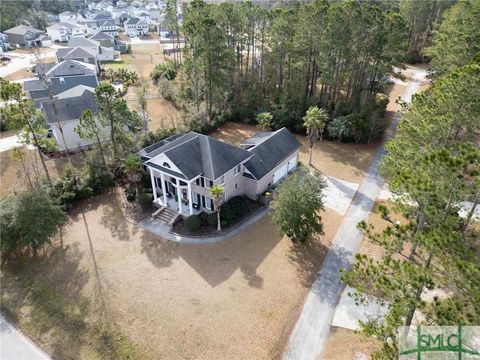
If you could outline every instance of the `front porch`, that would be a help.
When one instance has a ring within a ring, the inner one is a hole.
[[[196,215],[206,210],[211,211],[212,209],[202,207],[202,200],[205,201],[199,194],[192,191],[192,185],[196,180],[187,181],[173,175],[149,168],[152,185],[153,195],[154,199],[153,200],[154,205],[160,208],[167,208],[175,212],[184,216]]]

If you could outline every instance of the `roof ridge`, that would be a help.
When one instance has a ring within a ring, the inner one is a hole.
[[[249,151],[252,150],[269,139],[276,134],[282,130],[286,128],[284,127],[282,127],[282,128],[275,131],[271,132],[271,135],[268,136],[261,140],[259,143],[248,149],[245,151]]]
[[[205,136],[207,139],[208,156],[210,161],[210,165],[212,170],[212,174],[214,175],[215,178],[213,163],[212,156],[211,157],[212,153],[210,147],[210,138],[209,136]],[[215,179],[216,178],[212,179],[215,180]]]

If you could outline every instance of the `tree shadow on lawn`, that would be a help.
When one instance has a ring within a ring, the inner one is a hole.
[[[129,226],[129,222],[125,219],[123,205],[117,198],[114,190],[110,190],[109,192],[102,197],[103,214],[100,220],[101,225],[102,225],[109,229],[113,237],[121,241],[128,241],[131,239],[130,234],[131,230],[134,235],[139,229],[137,225],[133,227]]]
[[[90,304],[89,300],[80,296],[80,291],[88,281],[89,277],[88,271],[80,270],[79,265],[82,255],[77,245],[68,245],[64,250],[56,246],[46,254],[42,256],[20,259],[6,265],[2,272],[2,309],[5,309],[8,316],[21,325],[28,335],[50,346],[49,353],[55,358],[71,358],[75,354],[80,354],[81,344],[77,337],[79,332],[84,331],[86,326],[84,321]]]
[[[142,233],[141,243],[142,251],[155,266],[161,268],[170,266],[175,259],[182,259],[188,263],[210,286],[214,287],[229,279],[238,268],[251,287],[263,288],[263,278],[257,274],[257,269],[269,254],[281,240],[282,236],[277,234],[269,219],[265,217],[249,227],[231,239],[212,244],[183,244],[165,240],[146,231]]]
[[[329,250],[329,248],[322,243],[319,237],[316,237],[309,239],[303,243],[295,242],[291,242],[288,258],[291,263],[295,265],[298,277],[301,281],[303,286],[309,288],[313,282],[325,257]]]
[[[2,289],[2,309],[5,309],[8,316],[21,325],[22,329],[37,342],[43,345],[51,356],[56,359],[76,359],[85,353],[94,358],[109,359],[132,359],[142,357],[129,339],[124,336],[112,321],[107,317],[105,308],[96,304],[98,300],[95,295],[91,297],[83,296],[83,290],[89,281],[90,272],[79,265],[84,263],[83,257],[87,253],[80,251],[78,243],[67,245],[64,250],[57,246],[51,248],[42,256],[21,259],[5,266],[1,273]]]

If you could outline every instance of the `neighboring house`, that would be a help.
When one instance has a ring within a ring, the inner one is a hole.
[[[78,125],[78,121],[83,111],[89,109],[95,114],[98,110],[94,96],[94,88],[82,85],[79,85],[57,95],[52,99],[44,100],[41,105],[41,109],[44,113],[50,134],[54,137],[59,147],[60,151],[65,151],[68,147],[68,151],[77,150],[81,148],[90,146],[93,142],[90,140],[83,139],[74,131]]]
[[[137,12],[136,17],[144,21],[148,24],[150,24],[150,14],[144,11],[139,11],[141,12]]]
[[[126,53],[128,50],[127,44],[121,41],[116,39],[112,36],[106,33],[102,32],[98,32],[90,37],[89,40],[92,40],[97,42],[103,47],[112,48],[115,50],[120,51],[120,53]]]
[[[92,66],[96,69],[96,73],[99,74],[100,71],[100,67],[98,58],[98,54],[97,50],[89,47],[79,46],[75,46],[77,47],[59,48],[56,53],[58,61],[70,60],[74,60]]]
[[[124,26],[125,34],[130,37],[134,37],[145,36],[149,34],[149,30],[147,22],[137,17],[133,17],[124,22]]]
[[[246,149],[239,148],[211,137],[193,132],[181,135],[177,134],[142,150],[139,154],[151,177],[155,204],[160,207],[165,206],[169,207],[181,214],[189,215],[203,211],[214,211],[213,202],[210,192],[210,187],[216,183],[224,188],[224,201],[239,195],[245,195],[255,200],[268,189],[274,186],[291,171],[297,167],[299,151],[301,144],[285,127],[277,131],[262,134],[251,139]]]
[[[3,33],[0,33],[0,53],[2,52],[6,52],[12,49],[11,48],[7,35]]]
[[[71,37],[69,44],[70,47],[79,46],[84,49],[88,49],[88,52],[91,54],[89,58],[89,63],[97,63],[98,69],[100,69],[98,62],[111,61],[120,60],[120,50],[117,50],[116,45],[112,46],[106,40],[105,42],[106,46],[102,46],[101,42],[91,38],[79,37]],[[123,44],[126,52],[126,46],[124,43],[118,42],[120,49]],[[63,49],[57,51],[57,58],[59,51],[66,51]],[[76,59],[74,60],[85,61],[80,59]],[[104,35],[109,36],[108,33]],[[97,36],[101,38],[103,36]],[[93,58],[96,61],[92,61]]]
[[[73,12],[69,11],[64,11],[58,15],[59,17],[59,21],[62,23],[69,23],[73,25],[75,25],[77,22],[77,14]]]
[[[47,27],[47,33],[53,41],[64,42],[69,41],[72,36],[78,36],[84,34],[84,30],[80,27],[76,25],[69,23],[58,23]]]
[[[83,85],[94,88],[97,87],[98,83],[95,65],[73,60],[65,60],[57,64],[47,71],[45,75],[48,82],[52,87],[55,94],[60,94],[60,93],[73,88],[78,85]]]
[[[118,36],[118,29],[116,24],[114,20],[110,19],[111,20],[102,20],[98,22],[98,27],[100,31],[107,33],[115,37]]]
[[[45,35],[44,31],[31,27],[23,25],[20,25],[13,28],[4,31],[4,33],[8,38],[9,43],[13,46],[18,47],[32,47],[47,46],[42,44],[42,36]]]
[[[24,88],[25,92],[30,99],[34,100],[37,108],[39,108],[44,100],[50,96],[49,92],[51,91],[52,95],[56,95],[75,87],[79,85],[83,85],[94,88],[98,85],[98,82],[95,70],[95,66],[88,64],[71,60],[66,60],[59,63],[45,63],[36,65],[34,69],[39,79],[24,81]]]
[[[119,0],[118,2],[117,0],[116,7],[118,8],[122,8],[122,9],[127,7],[127,3],[125,1],[121,0]]]

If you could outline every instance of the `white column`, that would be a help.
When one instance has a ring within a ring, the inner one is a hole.
[[[149,167],[150,176],[151,178],[152,188],[154,200],[156,203],[157,199],[157,194],[155,180],[155,176],[154,176],[152,168]]]
[[[180,183],[180,181],[177,177],[176,179],[177,191],[178,203],[179,209],[179,213],[182,213],[182,193]]]
[[[191,182],[188,182],[187,189],[187,194],[189,205],[189,214],[192,215],[193,215],[193,210],[192,195],[191,186]]]
[[[166,206],[167,206],[167,199],[165,185],[164,175],[161,171],[161,184],[163,196],[163,205]]]

